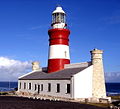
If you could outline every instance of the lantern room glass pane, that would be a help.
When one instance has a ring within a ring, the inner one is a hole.
[[[65,23],[65,14],[63,13],[54,13],[52,16],[52,23]]]

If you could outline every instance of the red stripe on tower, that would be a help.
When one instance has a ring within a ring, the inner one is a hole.
[[[65,45],[69,45],[69,37],[70,31],[67,29],[63,29],[59,28],[57,29],[50,29],[48,32],[50,38],[49,41],[50,43],[48,44],[53,45],[60,44]]]
[[[60,6],[58,6],[54,12],[53,10],[52,17],[52,23],[51,25],[52,27],[53,28],[48,31],[49,37],[49,52],[48,67],[48,73],[50,73],[58,71],[64,69],[64,65],[66,64],[70,64],[69,48],[69,37],[70,31],[71,30],[67,29],[66,18],[65,19],[66,15],[65,13]]]

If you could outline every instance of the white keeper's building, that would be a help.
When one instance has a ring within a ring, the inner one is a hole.
[[[26,96],[37,94],[38,95],[46,95],[56,97],[60,97],[74,99],[83,99],[89,98],[87,99],[96,98],[106,98],[106,93],[104,76],[104,72],[102,59],[102,55],[103,51],[95,49],[92,51],[91,52],[91,56],[92,58],[90,62],[79,63],[73,64],[66,64],[64,69],[57,72],[49,73],[47,73],[47,68],[39,68],[39,63],[37,62],[33,62],[33,71],[27,74],[20,77],[19,76],[18,85],[18,89],[19,95]]]

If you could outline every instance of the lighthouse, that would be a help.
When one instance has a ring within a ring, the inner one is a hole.
[[[90,51],[91,55],[91,61],[82,62],[70,64],[69,45],[69,37],[70,31],[67,27],[66,18],[66,14],[62,8],[63,7],[57,6],[55,10],[54,10],[52,14],[52,18],[51,29],[48,30],[49,38],[49,53],[48,64],[47,68],[45,67],[41,67],[39,66],[39,62],[36,61],[32,62],[32,71],[20,77],[19,76],[18,85],[18,89],[17,93],[21,96],[25,96],[41,98],[53,100],[56,99],[65,100],[65,101],[69,99],[70,100],[80,101],[82,102],[87,100],[89,102],[96,103],[100,102],[101,103],[110,102],[110,98],[106,97],[106,92],[104,75],[103,58],[102,53],[103,55],[103,51],[98,49],[94,49]]]
[[[48,69],[48,73],[50,73],[58,71],[64,69],[64,65],[66,64],[70,64],[69,46],[69,37],[70,31],[67,27],[66,20],[66,14],[62,8],[61,6],[57,6],[55,10],[53,11],[52,16],[52,21],[51,28],[52,29],[48,30],[49,38],[49,50]]]

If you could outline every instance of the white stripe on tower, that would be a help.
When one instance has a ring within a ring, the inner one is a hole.
[[[69,46],[67,45],[52,45],[50,46],[49,55],[49,59],[70,59],[69,52]]]

